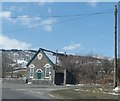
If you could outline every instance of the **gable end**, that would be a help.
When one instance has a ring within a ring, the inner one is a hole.
[[[35,58],[41,50],[39,49],[35,55],[33,57],[27,64],[26,66],[28,67],[30,64]]]
[[[35,58],[39,53],[40,52],[44,55],[49,63],[54,66],[54,64],[44,52],[41,48],[40,48],[30,61],[28,62],[26,66],[28,67],[30,64]]]

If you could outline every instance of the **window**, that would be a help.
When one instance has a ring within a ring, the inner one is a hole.
[[[50,69],[51,65],[50,64],[46,64],[45,67],[45,78],[50,78]]]
[[[34,76],[34,68],[31,68],[30,66],[30,78],[33,78]]]
[[[42,54],[40,52],[37,56],[40,61],[42,58]]]
[[[32,64],[28,67],[30,67],[30,78],[33,78],[34,76],[34,67],[36,67]]]

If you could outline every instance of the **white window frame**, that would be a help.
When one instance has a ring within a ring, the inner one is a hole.
[[[47,63],[44,67],[45,67],[45,78],[48,78],[46,79],[50,78],[50,77],[50,73],[51,75],[50,70],[51,65]],[[49,69],[49,70],[46,74],[47,69]],[[49,76],[47,76],[48,74]]]
[[[35,66],[32,64],[28,67],[30,67],[30,78],[34,78],[34,70]]]

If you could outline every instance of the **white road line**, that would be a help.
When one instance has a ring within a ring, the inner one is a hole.
[[[56,96],[49,94],[49,96],[54,97]]]

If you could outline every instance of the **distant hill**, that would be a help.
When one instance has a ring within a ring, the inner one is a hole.
[[[3,53],[1,55],[4,54],[9,58],[14,61],[14,65],[16,65],[15,69],[16,67],[16,69],[21,68],[25,68],[26,65],[34,55],[37,51],[35,50],[19,50],[15,49],[7,50],[2,49],[1,48],[0,53]],[[3,55],[3,56],[4,56],[5,55]],[[2,58],[3,58],[3,57],[2,56]]]
[[[13,64],[16,64],[17,68],[16,66],[16,70],[18,68],[25,68],[27,63],[28,63],[35,54],[37,51],[35,50],[24,50],[12,49],[10,50],[0,49],[0,53],[4,54],[16,63]],[[85,58],[89,61],[90,60],[96,61],[101,60],[106,58],[106,57],[100,56],[80,56],[81,58]],[[112,58],[107,57],[107,58],[108,60],[112,60]]]

